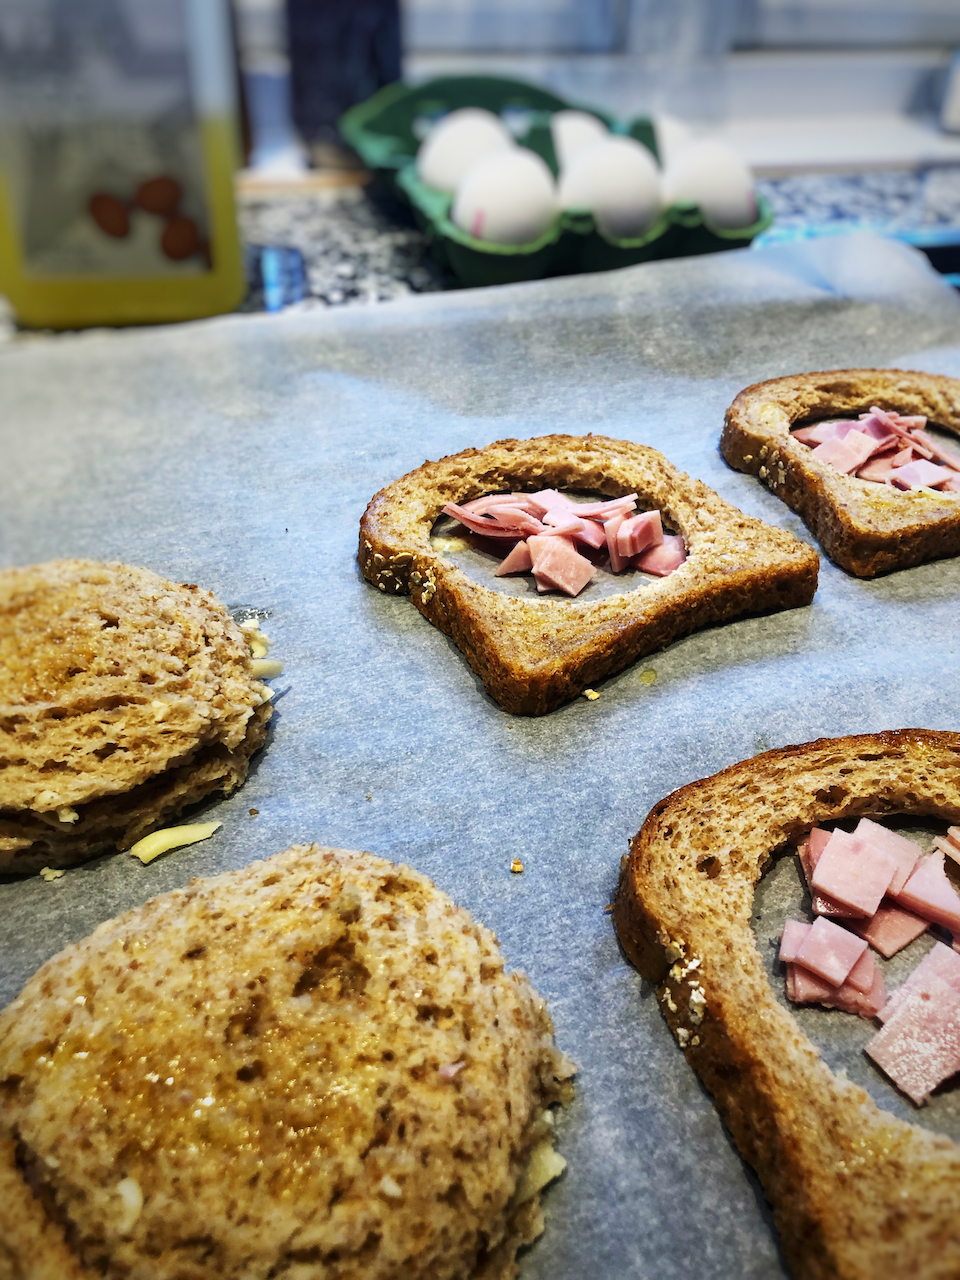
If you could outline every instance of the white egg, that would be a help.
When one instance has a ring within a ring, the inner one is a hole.
[[[585,146],[607,137],[609,131],[602,121],[592,114],[575,110],[562,110],[553,114],[550,121],[551,135],[558,166],[561,171],[566,169],[578,151]]]
[[[737,229],[747,227],[757,220],[758,210],[751,171],[741,158],[726,144],[710,140],[702,140],[691,143],[677,152],[665,169],[663,180],[665,196],[669,203],[692,203],[698,205],[707,224],[720,229]]]
[[[419,149],[417,156],[417,174],[424,183],[437,189],[453,193],[466,173],[476,161],[487,155],[515,147],[514,139],[497,116],[484,109],[467,107],[450,112],[434,127]]]
[[[475,163],[459,184],[450,216],[455,225],[477,239],[507,245],[526,244],[539,238],[548,228],[557,211],[556,189],[552,173],[542,158],[530,149],[518,148],[486,156]]]
[[[618,239],[634,238],[645,233],[657,218],[662,207],[659,175],[651,151],[630,137],[611,135],[580,150],[560,179],[560,202],[563,209],[586,209],[592,212],[599,228],[610,237]]]
[[[667,167],[679,150],[688,145],[692,139],[691,130],[684,122],[670,115],[658,113],[653,116],[652,121],[661,170]]]

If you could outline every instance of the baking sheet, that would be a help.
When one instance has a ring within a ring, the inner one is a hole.
[[[811,540],[801,522],[755,480],[727,469],[715,450],[724,407],[747,382],[805,369],[892,364],[960,375],[960,301],[913,250],[864,235],[472,293],[435,295],[364,310],[227,319],[182,327],[23,340],[0,351],[0,562],[11,565],[70,555],[124,560],[212,588],[231,605],[267,608],[275,655],[284,661],[272,739],[236,796],[203,807],[225,824],[212,839],[143,867],[127,855],[104,857],[47,884],[38,878],[0,884],[0,1003],[12,998],[38,963],[109,916],[196,875],[237,867],[304,839],[367,849],[416,865],[496,931],[511,962],[526,969],[551,1004],[560,1045],[580,1064],[577,1097],[559,1127],[569,1171],[547,1197],[548,1232],[523,1260],[523,1280],[665,1280],[785,1275],[763,1197],[664,1025],[650,989],[623,960],[607,913],[621,857],[651,805],[672,789],[770,746],[905,725],[957,729],[958,559],[860,583],[824,561],[820,589],[811,607],[700,632],[604,683],[598,701],[581,699],[543,719],[510,718],[489,700],[455,647],[403,598],[387,598],[360,579],[354,560],[358,517],[376,489],[427,459],[510,435],[596,431],[653,445],[743,509]],[[886,1105],[911,1112],[859,1057],[857,1020],[805,1010],[803,1024]],[[757,899],[760,945],[799,889],[781,867]],[[949,1129],[953,1103],[937,1098],[930,1114]]]

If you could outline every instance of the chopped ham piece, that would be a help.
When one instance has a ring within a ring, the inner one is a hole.
[[[952,840],[939,837],[934,837],[933,842],[934,846],[943,853],[954,861],[960,863],[960,848]]]
[[[877,446],[876,441],[862,433],[857,431],[850,431],[842,441],[836,436],[815,447],[812,452],[818,460],[827,463],[843,474],[853,473],[871,457]]]
[[[874,1018],[884,1002],[885,994],[882,975],[876,970],[874,984],[869,994],[864,994],[847,982],[838,987],[833,986],[796,963],[787,964],[786,989],[787,997],[799,1003],[819,1003],[829,1008],[835,1008],[867,1018]]]
[[[632,493],[619,498],[605,500],[593,503],[577,504],[576,508],[579,515],[604,521],[613,515],[636,509],[638,494]]]
[[[579,554],[569,540],[563,537],[532,537],[528,541],[533,561],[533,572],[540,590],[556,588],[571,596],[577,595],[595,575],[596,569],[590,562]]]
[[[912,490],[924,487],[935,488],[939,485],[953,480],[956,473],[949,468],[937,465],[923,458],[894,469],[890,476],[890,482],[899,489]]]
[[[620,554],[617,543],[617,534],[626,517],[621,513],[617,513],[604,521],[603,525],[610,561],[611,572],[620,572],[625,566],[625,559]]]
[[[895,465],[902,465],[902,463],[895,463],[889,455],[880,457],[873,457],[856,471],[857,478],[877,483],[886,483]],[[909,452],[912,457],[912,451],[902,451]],[[909,457],[902,461],[909,461]]]
[[[847,927],[864,939],[887,960],[924,933],[929,926],[929,922],[885,899],[870,919],[849,920]]]
[[[960,848],[960,827],[954,826],[948,827],[947,836],[948,840],[959,848]]]
[[[598,550],[606,546],[606,537],[603,525],[591,519],[581,520],[581,530],[575,535],[575,539]]]
[[[853,834],[854,838],[885,852],[895,859],[897,868],[888,888],[889,896],[893,897],[903,888],[916,866],[922,852],[921,848],[913,841],[896,833],[867,818],[861,818]]]
[[[544,516],[544,525],[542,536],[554,535],[559,536],[578,536],[588,522],[569,514],[555,511],[548,511]]]
[[[939,492],[960,492],[960,476],[939,486]]]
[[[943,853],[935,852],[920,859],[916,868],[904,887],[896,896],[899,903],[934,923],[944,925],[956,938],[960,938],[960,899],[945,873]]]
[[[898,439],[898,434],[896,430],[876,417],[872,415],[850,425],[878,443],[876,447],[885,446]],[[837,431],[841,438],[845,438],[849,431]]]
[[[960,994],[935,974],[928,979],[912,986],[882,1029],[865,1047],[865,1051],[902,1091],[918,1106],[923,1105],[933,1089],[960,1069]]]
[[[782,934],[779,951],[779,959],[784,962],[791,962],[795,961],[800,948],[812,926],[804,922],[793,920],[786,920]]]
[[[848,974],[845,982],[864,995],[869,995],[873,988],[878,970],[872,953],[868,946]]]
[[[868,947],[866,942],[823,917],[817,917],[802,943],[796,957],[797,963],[837,987],[843,984]]]
[[[662,543],[649,549],[641,554],[637,562],[637,567],[643,572],[662,577],[667,576],[686,562],[686,550],[682,536],[664,534]]]
[[[791,433],[792,437],[802,443],[812,447],[836,436],[838,423],[834,422],[823,422],[812,426],[795,429]]]
[[[873,916],[898,867],[897,860],[883,850],[870,846],[840,830],[835,830],[819,859],[812,878],[811,887],[863,915]]]
[[[623,559],[629,559],[654,546],[663,544],[663,533],[660,512],[656,510],[641,513],[624,519],[617,532],[617,549]]]
[[[801,864],[811,897],[813,910],[818,915],[848,919],[862,919],[862,913],[831,898],[827,895],[818,892],[812,888],[812,876],[820,856],[829,841],[832,833],[814,827],[807,838],[798,848]]]
[[[504,576],[518,572],[530,572],[534,566],[528,542],[520,540],[501,562],[495,571],[495,576]]]
[[[448,503],[443,508],[443,512],[459,521],[474,532],[490,537],[515,539],[543,532],[543,527],[538,519],[524,514],[511,526],[506,526],[489,516],[479,516],[453,503]]]
[[[927,448],[934,459],[951,469],[960,471],[960,453],[945,445],[932,436],[921,430],[913,430],[911,434],[911,439],[919,442]]]
[[[937,942],[897,989],[891,993],[889,1000],[879,1015],[882,1021],[887,1021],[896,1011],[902,1001],[913,987],[926,983],[932,976],[948,984],[960,997],[960,955],[942,943]]]

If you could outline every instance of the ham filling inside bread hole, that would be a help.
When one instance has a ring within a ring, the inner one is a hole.
[[[668,514],[649,505],[637,492],[614,498],[595,493],[544,489],[534,492],[495,492],[460,503],[447,503],[431,531],[432,545],[473,577],[510,594],[547,593],[577,596],[584,592],[594,596],[617,594],[674,573],[687,561],[684,540]]]
[[[753,926],[773,984],[812,1039],[833,1041],[824,1053],[871,1091],[880,1105],[914,1116],[935,1094],[938,1126],[960,1140],[960,858],[960,828],[896,817],[879,820],[865,818],[815,826],[781,851],[756,888]],[[817,1005],[836,1011],[828,1016],[812,1011]]]
[[[946,494],[960,494],[960,441],[954,433],[932,424],[923,415],[908,415],[874,406],[852,418],[834,418],[798,424],[791,429],[792,438],[812,451],[812,455],[841,473],[875,484],[901,491],[931,489]]]

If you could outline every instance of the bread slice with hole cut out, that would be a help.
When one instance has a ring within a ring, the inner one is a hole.
[[[960,1145],[880,1110],[863,1089],[831,1071],[771,987],[750,925],[755,887],[774,852],[816,825],[841,818],[893,814],[926,815],[955,822],[960,818],[960,734],[912,729],[813,742],[770,751],[677,790],[653,807],[625,858],[614,906],[616,929],[628,957],[657,988],[661,1009],[684,1052],[710,1092],[743,1157],[756,1169],[772,1207],[786,1256],[798,1280],[863,1280],[911,1276],[926,1280],[954,1280],[960,1273]]]
[[[776,496],[801,515],[829,558],[852,574],[866,578],[960,553],[960,494],[926,489],[906,491],[844,474],[814,456],[811,449],[790,436],[791,427],[828,419],[855,417],[875,406],[909,415],[925,415],[931,424],[960,435],[960,379],[898,370],[851,369],[795,375],[755,384],[740,393],[727,411],[719,451],[730,466],[759,477]]]
[[[819,561],[814,550],[785,531],[743,514],[700,482],[680,472],[658,451],[635,443],[598,436],[554,435],[526,440],[509,439],[424,464],[378,492],[367,506],[360,525],[359,562],[364,576],[385,593],[410,595],[422,615],[455,640],[488,692],[508,713],[534,715],[546,714],[637,658],[696,630],[748,614],[808,605],[816,590]],[[461,503],[488,493],[537,490],[549,487],[617,497],[637,491],[641,507],[657,508],[685,539],[688,561],[668,577],[599,600],[515,597],[480,585],[431,546],[430,532],[447,502]]]

